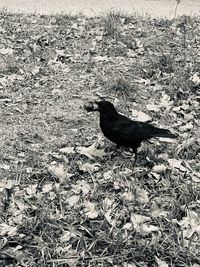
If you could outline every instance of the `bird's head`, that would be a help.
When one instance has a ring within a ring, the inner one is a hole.
[[[95,103],[97,106],[98,107],[94,107],[91,111],[99,111],[100,113],[109,112],[116,112],[116,110],[114,106],[111,102],[103,100],[99,101],[95,101]]]

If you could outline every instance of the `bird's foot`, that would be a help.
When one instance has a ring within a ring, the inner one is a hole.
[[[117,149],[118,151],[119,146],[117,145],[114,150],[110,155],[110,159],[114,158],[117,154]]]
[[[117,151],[113,151],[110,155],[110,159],[112,159],[117,155]]]
[[[154,165],[153,161],[151,160],[147,157],[143,157],[141,160],[141,165],[148,168],[152,168]]]

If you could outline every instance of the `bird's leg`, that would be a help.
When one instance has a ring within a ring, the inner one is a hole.
[[[114,150],[111,154],[111,157],[112,159],[115,154],[117,150],[120,146],[118,145],[117,144]]]
[[[137,150],[137,149],[134,149],[133,151],[135,155],[134,163],[134,167],[135,165],[138,157]]]

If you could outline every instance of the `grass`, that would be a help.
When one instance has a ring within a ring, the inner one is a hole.
[[[93,18],[65,15],[48,16],[17,14],[12,14],[2,11],[0,15],[0,35],[2,41],[0,49],[0,104],[1,115],[0,142],[0,205],[2,216],[0,220],[0,233],[2,240],[0,259],[1,266],[138,266],[148,266],[195,267],[200,265],[199,252],[199,139],[198,121],[199,111],[199,84],[189,80],[198,71],[200,65],[198,40],[200,35],[198,17],[179,17],[172,20],[126,15],[112,12],[104,16]],[[155,124],[172,129],[180,135],[175,143],[163,143],[157,140],[142,145],[137,165],[133,168],[131,154],[122,149],[113,160],[109,156],[114,146],[99,135],[98,115],[86,113],[83,107],[84,103],[99,98],[105,98],[113,101],[119,110],[131,117],[133,110],[142,111],[151,116]],[[80,146],[86,153],[86,148],[97,142],[97,150],[91,148],[89,152],[95,154],[102,149],[106,150],[103,158],[94,157],[90,158],[78,152]],[[63,153],[61,148],[66,148],[67,152]]]

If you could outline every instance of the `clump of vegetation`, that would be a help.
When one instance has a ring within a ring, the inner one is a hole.
[[[129,81],[128,81],[124,78],[119,78],[115,80],[117,81],[113,84],[112,89],[116,91],[117,94],[118,92],[123,94],[124,92],[125,94],[130,92],[131,90],[131,85]]]
[[[121,29],[120,30],[121,25],[120,20],[124,18],[124,17],[121,13],[112,11],[109,11],[104,18],[104,35],[110,37],[117,39],[119,38]]]

